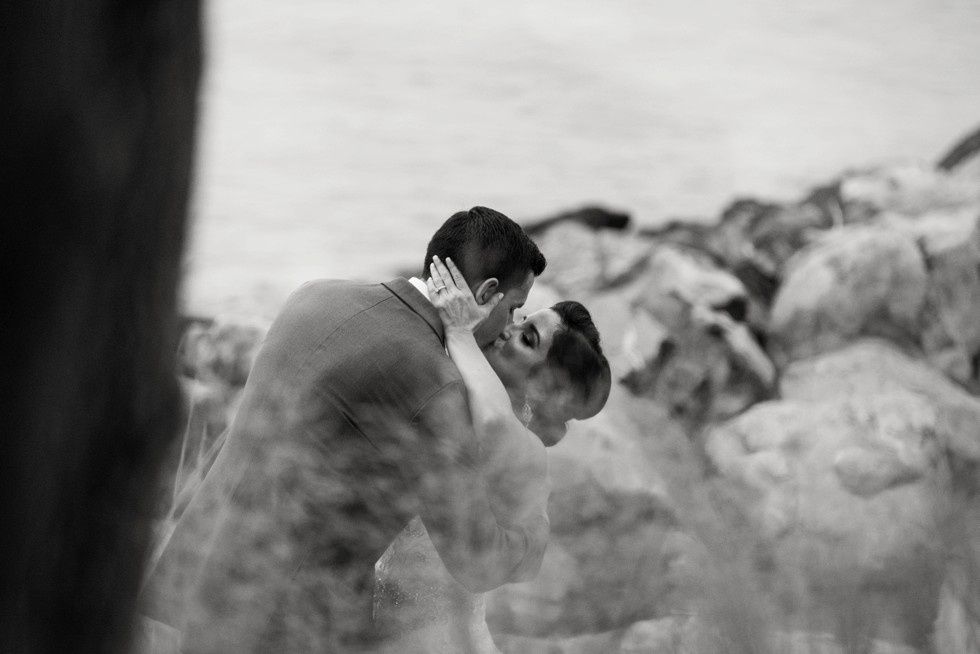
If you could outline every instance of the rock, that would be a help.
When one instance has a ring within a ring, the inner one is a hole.
[[[980,503],[974,498],[961,498],[955,518],[947,523],[941,531],[948,550],[947,564],[941,590],[933,640],[934,651],[938,654],[966,654],[980,651]]]
[[[914,404],[915,395],[896,393],[871,406],[859,400],[816,402],[782,401],[759,404],[742,415],[710,431],[705,448],[727,484],[749,500],[745,510],[772,559],[770,588],[784,603],[803,609],[797,617],[816,628],[824,621],[837,622],[857,610],[868,634],[915,645],[928,633],[936,601],[941,570],[941,545],[935,537],[936,516],[941,509],[944,478],[937,446],[929,430],[931,413],[924,400]],[[857,450],[876,453],[898,463],[884,470],[857,467],[845,459]],[[895,407],[908,403],[904,416],[895,416]]]
[[[606,654],[615,652],[622,634],[617,631],[571,637],[536,638],[519,636],[508,634],[494,634],[495,641],[502,654]]]
[[[235,388],[243,388],[255,355],[268,328],[268,324],[259,320],[230,322],[220,318],[206,321],[194,320],[188,324],[182,337],[178,355],[178,364],[184,376],[210,383],[218,383]]]
[[[637,621],[625,628],[597,633],[571,637],[531,638],[494,634],[502,654],[696,654],[697,650],[691,649],[689,641],[693,640],[690,626],[692,621],[686,618],[670,618]]]
[[[841,194],[848,223],[870,218],[883,212],[898,213],[913,216],[932,211],[972,204],[980,200],[980,183],[938,170],[927,162],[905,162],[866,170],[853,171],[844,175],[840,183]]]
[[[979,127],[959,141],[943,156],[937,164],[937,168],[943,170],[952,170],[960,166],[966,161],[972,158],[976,159],[979,151],[980,153],[980,127]]]
[[[739,281],[698,252],[671,245],[658,245],[651,254],[647,269],[630,284],[603,295],[607,303],[599,306],[614,308],[615,320],[607,321],[617,339],[613,371],[632,393],[653,400],[665,408],[693,434],[706,422],[735,415],[757,401],[769,397],[774,372],[767,356],[749,328],[734,317],[743,317],[747,293]]]
[[[675,618],[660,618],[662,619],[638,621],[625,630],[617,651],[621,654],[671,654],[688,650],[684,646],[685,642],[691,640],[689,632],[690,620]]]
[[[784,370],[780,383],[780,394],[784,399],[816,402],[852,400],[857,402],[866,397],[897,397],[893,417],[905,415],[904,398],[908,398],[908,407],[919,407],[926,421],[922,427],[930,431],[943,451],[962,461],[972,463],[980,462],[980,402],[926,363],[913,359],[888,342],[878,339],[863,339],[845,348],[791,364]],[[878,407],[886,414],[890,411],[886,403]],[[893,419],[885,414],[885,420]]]
[[[774,651],[790,654],[848,654],[855,651],[866,652],[866,654],[920,654],[916,648],[882,639],[866,638],[858,638],[850,642],[844,642],[832,633],[799,631],[783,632],[778,635]]]
[[[630,220],[629,213],[614,211],[599,206],[586,206],[572,211],[560,213],[551,217],[524,225],[525,232],[535,238],[549,229],[560,223],[573,223],[581,225],[593,230],[607,229],[622,230],[629,226]]]
[[[708,222],[677,220],[672,220],[660,226],[643,228],[638,231],[638,235],[646,239],[663,244],[668,244],[701,250],[710,255],[720,259],[719,253],[710,250],[712,232],[716,229],[716,225]]]
[[[917,344],[919,321],[927,290],[927,274],[922,256],[915,242],[905,234],[887,228],[868,226],[850,226],[827,234],[788,262],[786,276],[773,304],[770,328],[770,350],[779,365],[784,365],[791,361],[834,349],[864,335],[883,336],[901,344],[911,346]]]
[[[625,328],[619,340],[618,356],[611,363],[615,378],[623,383],[635,394],[641,394],[654,385],[660,370],[676,347],[667,328],[656,320],[647,311],[637,310],[629,313],[622,322]]]
[[[809,202],[782,205],[748,199],[742,199],[731,204],[723,213],[720,221],[710,238],[711,250],[718,253],[730,267],[745,266],[747,262],[763,276],[778,279],[785,262],[813,239],[814,235],[831,227],[833,223],[827,212],[817,205]]]
[[[554,288],[564,297],[570,299],[629,282],[637,276],[645,266],[652,244],[631,234],[606,230],[596,231],[575,222],[561,222],[550,228],[534,240],[549,262],[539,281]]]
[[[923,647],[934,619],[947,554],[979,542],[975,536],[949,535],[949,531],[970,523],[949,499],[962,490],[966,507],[976,506],[980,445],[980,402],[923,361],[915,360],[884,339],[863,339],[845,348],[793,363],[785,369],[780,384],[783,400],[760,403],[736,418],[708,430],[704,448],[726,495],[736,498],[769,555],[769,591],[797,609],[797,618],[816,628],[824,620],[846,627],[846,614],[856,612],[867,637],[878,637],[906,646]],[[980,560],[973,555],[958,555],[960,560]]]
[[[971,596],[956,596],[946,582],[942,588],[938,614],[936,620],[934,641],[933,645],[935,654],[974,654],[980,650],[980,620],[976,611],[976,592]]]
[[[495,632],[527,637],[587,634],[616,629],[638,620],[662,615],[673,602],[674,589],[663,574],[675,554],[665,546],[676,527],[676,511],[669,497],[670,475],[684,476],[686,471],[698,468],[682,431],[652,403],[638,400],[615,385],[606,409],[593,419],[572,423],[565,439],[548,451],[553,487],[549,505],[552,535],[543,571],[536,579],[525,584],[509,585],[494,592],[494,601],[488,608],[488,621]],[[545,599],[539,603],[528,599],[537,597]]]
[[[921,335],[922,345],[930,361],[949,376],[975,393],[980,393],[980,288],[980,203],[958,209],[930,212],[914,218],[892,215],[882,216],[882,222],[915,238],[924,252],[928,273],[928,285],[922,317]]]
[[[564,626],[566,606],[572,602],[571,596],[575,594],[581,595],[589,590],[578,571],[579,563],[559,542],[551,541],[548,546],[540,571],[532,582],[507,584],[487,593],[487,620],[493,633],[516,634],[533,637],[543,637],[554,633]]]
[[[651,251],[646,269],[632,284],[637,303],[666,325],[673,327],[677,313],[687,307],[698,305],[719,309],[746,302],[746,289],[732,274],[720,267],[709,257],[693,249],[687,249],[671,245],[659,245]]]

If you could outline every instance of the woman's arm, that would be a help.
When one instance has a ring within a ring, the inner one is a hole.
[[[469,403],[475,432],[480,439],[484,468],[492,490],[492,506],[513,520],[521,520],[530,513],[543,513],[550,489],[544,445],[515,415],[509,395],[477,344],[473,332],[500,300],[500,294],[482,307],[477,304],[458,268],[449,259],[444,264],[436,257],[430,266],[431,276],[427,284],[434,305],[440,313],[446,333],[447,350],[459,370],[469,396]]]
[[[437,256],[430,265],[431,277],[426,281],[432,301],[443,321],[446,337],[447,350],[459,370],[470,397],[470,406],[474,424],[481,436],[490,436],[498,432],[516,430],[524,431],[524,427],[514,413],[509,395],[476,342],[473,332],[487,317],[503,296],[499,293],[484,306],[478,305],[461,273],[449,258],[444,264]]]

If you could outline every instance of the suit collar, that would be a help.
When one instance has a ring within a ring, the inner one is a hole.
[[[428,298],[422,294],[411,282],[404,278],[397,278],[381,284],[390,291],[425,321],[435,333],[441,342],[445,346],[445,337],[444,328],[437,312]]]

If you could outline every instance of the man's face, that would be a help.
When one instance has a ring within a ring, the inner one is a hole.
[[[522,283],[512,288],[507,292],[488,317],[474,332],[474,336],[481,347],[489,346],[498,338],[507,326],[513,322],[514,311],[524,305],[535,278],[532,272],[528,271],[526,276]]]
[[[524,392],[533,370],[545,361],[552,344],[555,333],[561,326],[561,319],[558,313],[551,309],[543,309],[527,316],[522,322],[510,325],[484,353],[491,366],[508,390],[519,393]]]

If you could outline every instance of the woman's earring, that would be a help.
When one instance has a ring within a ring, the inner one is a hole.
[[[522,418],[525,428],[528,428],[529,424],[533,417],[533,412],[526,396],[525,401],[523,406],[521,414]]]

